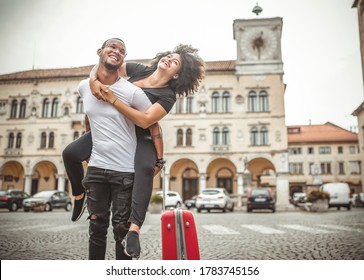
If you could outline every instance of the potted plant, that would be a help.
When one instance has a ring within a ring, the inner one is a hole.
[[[153,194],[151,197],[149,205],[149,212],[153,214],[157,214],[162,212],[163,204],[163,198],[162,196],[157,194]]]
[[[308,194],[307,199],[307,201],[309,204],[310,211],[314,212],[323,211],[327,211],[328,209],[329,193],[321,190],[313,190]]]
[[[33,206],[32,204],[32,210],[35,212],[44,212],[45,210],[45,203],[43,202],[36,202],[36,204],[35,202]]]

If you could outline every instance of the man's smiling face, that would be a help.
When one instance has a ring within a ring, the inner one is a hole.
[[[115,39],[111,39],[106,42],[104,48],[98,50],[98,54],[100,57],[100,64],[104,64],[106,68],[112,70],[118,69],[123,63],[126,55],[126,49],[125,44],[121,40]]]

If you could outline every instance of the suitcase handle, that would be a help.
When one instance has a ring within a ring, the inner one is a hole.
[[[163,179],[162,186],[163,201],[162,204],[162,212],[165,212],[166,209],[164,208],[166,207],[165,204],[165,182],[166,178],[165,171],[165,166],[163,166],[162,171],[162,181]]]

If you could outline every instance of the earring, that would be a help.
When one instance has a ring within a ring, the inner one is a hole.
[[[177,79],[178,77],[178,75],[174,75],[173,78],[173,79]]]

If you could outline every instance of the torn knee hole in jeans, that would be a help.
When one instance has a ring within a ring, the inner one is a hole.
[[[91,213],[88,218],[88,219],[93,220],[97,220],[98,216],[96,214],[92,213]]]

